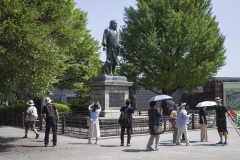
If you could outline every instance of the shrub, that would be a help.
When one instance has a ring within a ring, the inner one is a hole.
[[[54,103],[57,107],[58,112],[69,112],[70,108],[67,104],[58,103]]]
[[[24,104],[18,104],[16,105],[12,106],[14,105],[8,106],[4,106],[0,108],[0,123],[4,123],[7,118],[8,113],[18,113],[16,114],[20,113],[19,114],[26,111],[26,110],[28,106]]]

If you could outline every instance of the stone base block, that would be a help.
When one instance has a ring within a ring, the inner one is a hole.
[[[102,112],[100,116],[102,117],[111,118],[118,118],[120,115],[120,110],[106,110]]]

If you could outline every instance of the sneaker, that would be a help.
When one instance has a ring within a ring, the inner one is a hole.
[[[88,141],[88,144],[91,144],[91,141]]]
[[[219,142],[215,144],[222,144],[220,145],[224,144],[222,141]]]
[[[124,143],[121,143],[120,146],[124,146]]]
[[[187,142],[186,146],[190,146],[192,144],[188,143]]]
[[[53,143],[53,147],[56,147],[58,145],[54,144]]]
[[[39,137],[39,134],[36,134],[36,139],[40,138]]]
[[[47,145],[49,144],[45,144],[45,147],[49,146]]]
[[[225,142],[221,145],[224,146],[225,146],[229,143]]]
[[[149,151],[153,151],[155,150],[151,147],[147,147],[146,150]]]
[[[26,135],[22,138],[27,138],[27,135]]]
[[[127,146],[131,146],[131,144],[129,143],[127,143]]]
[[[182,144],[178,142],[178,143],[175,144],[177,145],[182,145]]]

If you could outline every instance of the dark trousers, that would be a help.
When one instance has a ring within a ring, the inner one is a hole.
[[[121,140],[121,143],[124,143],[124,137],[125,129],[127,129],[127,143],[131,144],[130,143],[131,139],[131,134],[132,126],[130,125],[126,127],[121,127],[121,138],[120,136]]]
[[[48,144],[49,140],[49,136],[50,130],[52,127],[53,140],[53,144],[56,145],[57,143],[57,124],[56,120],[52,119],[54,120],[46,120],[46,125],[45,136],[44,140],[45,144]]]

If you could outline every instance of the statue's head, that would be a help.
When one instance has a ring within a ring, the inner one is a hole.
[[[111,28],[115,30],[117,29],[117,21],[115,20],[111,20],[110,23],[110,28]]]

